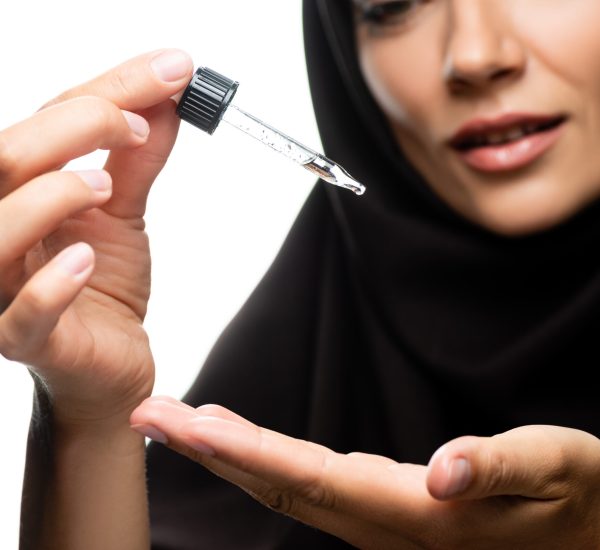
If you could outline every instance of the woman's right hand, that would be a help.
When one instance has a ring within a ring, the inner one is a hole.
[[[172,149],[179,125],[172,97],[188,83],[194,67],[190,58],[176,49],[143,54],[56,98],[28,119],[0,132],[0,353],[10,359],[25,363],[43,383],[53,406],[54,419],[69,424],[126,421],[131,410],[151,393],[154,379],[154,366],[146,335],[142,327],[150,291],[150,253],[143,218],[148,191]],[[60,169],[66,162],[98,149],[111,150],[104,170],[74,172]]]

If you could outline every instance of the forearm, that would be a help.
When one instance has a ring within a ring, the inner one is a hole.
[[[149,531],[145,474],[145,448],[143,438],[130,429],[126,418],[121,422],[114,420],[107,424],[88,426],[61,425],[54,417],[38,387],[31,427],[23,494],[21,533],[21,550],[78,550],[82,549],[145,550],[149,548]]]

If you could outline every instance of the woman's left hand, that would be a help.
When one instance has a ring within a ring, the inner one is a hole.
[[[447,443],[434,454],[428,466],[398,463],[385,457],[358,453],[340,454],[316,444],[296,439],[262,428],[219,406],[208,405],[195,409],[168,397],[150,397],[131,414],[131,425],[137,430],[195,461],[240,487],[269,508],[334,535],[357,547],[365,549],[537,549],[600,549],[600,440],[583,431],[552,426],[525,426],[489,438],[466,436]]]

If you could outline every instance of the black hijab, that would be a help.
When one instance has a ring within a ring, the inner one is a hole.
[[[314,106],[326,154],[343,165],[368,188],[363,198],[319,182],[309,197],[273,265],[216,344],[184,401],[195,406],[210,402],[225,405],[254,422],[289,435],[321,443],[339,452],[360,451],[381,454],[402,462],[426,463],[437,446],[460,434],[491,435],[520,425],[542,423],[576,427],[600,436],[600,400],[593,376],[600,362],[596,333],[600,324],[600,207],[596,203],[561,226],[523,238],[503,238],[472,225],[444,205],[405,161],[361,77],[355,56],[349,0],[304,0],[305,47]],[[149,490],[154,549],[312,549],[349,547],[345,543],[261,507],[240,490],[166,448],[151,443],[148,455]]]

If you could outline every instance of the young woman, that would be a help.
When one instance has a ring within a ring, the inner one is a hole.
[[[274,264],[218,342],[185,400],[151,396],[152,359],[140,325],[147,298],[148,254],[141,221],[146,194],[175,138],[176,122],[170,97],[190,80],[192,65],[179,51],[146,54],[60,97],[30,120],[1,133],[1,220],[13,216],[1,261],[6,310],[0,318],[0,351],[30,364],[38,382],[38,413],[34,418],[24,498],[23,545],[38,548],[146,548],[149,543],[142,433],[156,440],[148,454],[148,492],[154,549],[325,548],[345,547],[410,549],[591,548],[599,547],[600,407],[592,379],[599,356],[595,335],[600,309],[600,263],[593,252],[600,237],[600,157],[594,153],[600,139],[599,4],[594,0],[564,3],[557,0],[306,0],[304,10],[307,61],[318,122],[327,153],[368,187],[362,199],[332,188],[315,187]],[[99,145],[113,149],[106,172],[75,175],[52,170],[76,153]],[[48,151],[31,137],[33,124],[56,137]],[[40,197],[36,217],[18,216],[33,197]],[[50,197],[35,192],[50,182],[57,191]],[[44,455],[54,458],[50,468],[35,463]],[[78,110],[93,123],[78,127]]]

